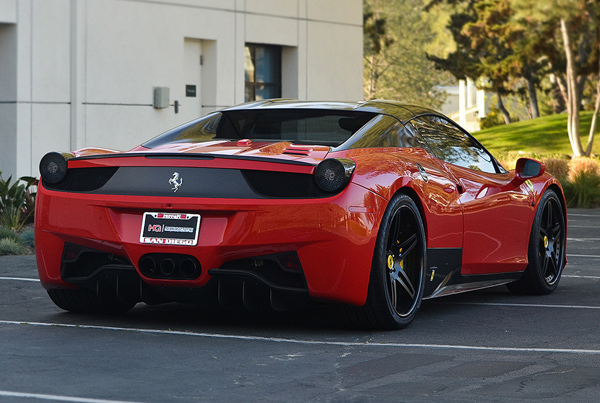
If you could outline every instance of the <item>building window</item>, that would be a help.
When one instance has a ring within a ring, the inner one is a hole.
[[[281,97],[281,47],[264,45],[247,44],[245,48],[245,102]]]

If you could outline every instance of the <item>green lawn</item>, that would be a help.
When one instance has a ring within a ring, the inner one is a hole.
[[[473,133],[480,142],[494,154],[505,153],[511,151],[523,151],[544,154],[572,154],[567,132],[567,113],[553,115],[506,125],[499,126]],[[592,112],[580,112],[580,130],[582,146],[585,150],[587,144],[589,129],[591,124]],[[600,135],[596,134],[592,151],[594,155],[600,155]]]

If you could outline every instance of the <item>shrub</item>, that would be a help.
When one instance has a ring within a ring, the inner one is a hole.
[[[31,248],[35,248],[35,236],[33,228],[28,228],[30,229],[23,230],[19,235],[21,242],[25,244]]]
[[[519,158],[529,158],[544,162],[547,167],[546,168],[549,172],[558,178],[561,178],[560,174],[555,174],[555,167],[553,166],[549,169],[546,162],[552,160],[551,164],[557,164],[563,167],[562,169],[566,169],[570,156],[558,154],[526,152],[522,151],[511,151],[509,152],[496,153],[496,158],[506,169],[511,170],[515,168],[516,162]],[[566,177],[566,173],[562,178]],[[562,168],[558,167],[559,171]]]
[[[490,111],[485,118],[481,119],[480,126],[481,130],[497,126],[504,125],[505,123],[498,108],[492,107]]]
[[[0,241],[0,255],[18,255],[25,254],[29,251],[25,246],[16,240],[11,238],[2,238]]]
[[[546,167],[546,171],[553,175],[562,182],[564,182],[568,175],[569,171],[569,165],[567,160],[555,158],[548,158],[543,160]]]
[[[597,207],[600,203],[600,176],[585,172],[580,172],[567,182],[563,186],[568,207],[590,208]]]
[[[585,173],[591,175],[600,175],[600,162],[595,159],[587,157],[575,157],[570,160],[569,166],[569,172],[568,176],[570,181],[574,182],[575,178],[581,173]]]
[[[574,157],[569,164],[568,180],[564,184],[565,198],[569,207],[575,207],[588,208],[600,205],[600,162],[595,159],[584,157]]]
[[[2,179],[2,172],[0,172],[0,225],[19,231],[25,223],[33,219],[35,207],[35,193],[34,189],[37,184],[37,179],[32,177],[23,177],[11,184],[12,176],[6,181]]]
[[[16,240],[18,239],[18,234],[13,230],[4,226],[0,225],[0,239],[6,239],[4,238]]]
[[[562,184],[568,207],[576,207],[585,208],[600,207],[600,160],[595,158],[581,157],[575,157],[570,160],[568,156],[559,154],[545,154],[517,151],[499,153],[497,156],[498,161],[507,169],[514,169],[518,159],[523,157],[528,158],[532,158],[544,162],[546,167],[546,171],[556,177]]]

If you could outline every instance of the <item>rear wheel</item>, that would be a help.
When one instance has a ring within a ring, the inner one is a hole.
[[[424,225],[418,208],[414,201],[406,195],[400,193],[392,199],[383,217],[379,231],[374,253],[369,284],[367,300],[364,306],[352,308],[351,317],[360,325],[371,328],[384,329],[397,329],[405,327],[412,322],[420,306],[424,288],[424,276],[426,264],[426,243]]]
[[[507,285],[510,291],[519,294],[535,294],[540,295],[549,294],[557,288],[565,261],[565,247],[566,227],[563,209],[557,194],[552,190],[547,190],[540,201],[533,223],[530,238],[528,255],[529,263],[521,279],[513,283]]]

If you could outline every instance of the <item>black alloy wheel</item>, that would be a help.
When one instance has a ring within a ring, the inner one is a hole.
[[[533,222],[528,253],[529,263],[521,279],[507,286],[513,292],[521,294],[530,294],[543,295],[548,294],[556,289],[565,263],[566,248],[566,229],[565,218],[562,205],[554,190],[547,190],[541,199]]]
[[[357,309],[357,316],[364,327],[380,329],[399,329],[405,327],[411,323],[420,307],[423,295],[426,260],[426,242],[424,224],[419,210],[416,204],[408,195],[398,194],[390,202],[383,217],[379,231],[372,264],[367,300],[364,306]]]

